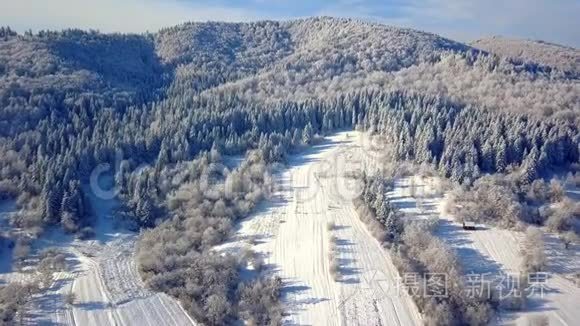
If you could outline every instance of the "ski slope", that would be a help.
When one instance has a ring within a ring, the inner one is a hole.
[[[444,211],[446,197],[437,191],[437,183],[441,182],[436,178],[425,178],[413,176],[396,180],[394,190],[389,194],[394,204],[407,214],[408,218],[420,219],[435,216],[439,216],[439,225],[435,233],[456,251],[465,273],[487,274],[486,280],[506,274],[515,275],[519,273],[522,260],[520,251],[523,244],[524,233],[511,230],[506,230],[480,225],[476,231],[466,231],[448,215]],[[548,264],[547,271],[550,277],[543,295],[534,295],[529,298],[524,310],[517,312],[501,311],[496,322],[500,325],[528,325],[531,316],[540,315],[547,316],[551,325],[578,325],[580,314],[578,307],[580,300],[580,288],[568,279],[570,274],[580,272],[580,248],[577,244],[569,250],[565,250],[560,240],[553,234],[546,233],[544,239]],[[415,188],[415,197],[411,196],[411,187]]]
[[[360,192],[360,184],[347,176],[349,172],[360,172],[367,158],[361,157],[361,138],[363,134],[352,132],[342,132],[328,138],[325,142],[310,149],[305,153],[290,157],[288,168],[276,176],[280,186],[274,197],[262,204],[257,213],[241,222],[234,239],[217,250],[237,250],[247,246],[264,256],[265,263],[284,280],[283,298],[286,314],[285,325],[422,325],[421,317],[411,298],[403,291],[398,291],[398,273],[392,263],[388,253],[372,236],[357,216],[352,201]],[[330,237],[335,236],[340,281],[335,281],[330,271]],[[328,222],[333,222],[336,226],[330,230],[327,226]]]
[[[79,241],[57,230],[43,237],[36,246],[43,247],[58,247],[67,254],[68,272],[56,273],[51,287],[34,298],[27,314],[27,323],[35,325],[81,325],[85,326],[124,325],[154,326],[161,325],[196,325],[176,300],[162,293],[156,293],[146,289],[138,273],[135,257],[136,234],[115,226],[113,215],[116,204],[115,199],[105,200],[92,195],[91,200],[96,214],[97,222],[95,229],[96,236],[94,240]],[[72,306],[65,303],[65,295],[75,293],[75,301]]]

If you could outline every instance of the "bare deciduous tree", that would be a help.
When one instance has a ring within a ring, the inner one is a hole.
[[[569,249],[571,245],[572,245],[578,242],[579,237],[578,236],[574,231],[568,231],[561,236],[561,238],[564,244],[565,249]]]
[[[546,261],[545,246],[542,231],[535,227],[528,227],[525,237],[523,250],[522,254],[523,254],[522,268],[525,273],[533,273],[543,271],[545,267]]]

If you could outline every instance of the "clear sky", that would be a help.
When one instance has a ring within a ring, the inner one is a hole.
[[[0,25],[8,25],[19,31],[76,27],[85,29],[92,28],[107,32],[115,31],[130,32],[156,31],[161,27],[175,25],[182,22],[215,20],[224,21],[244,21],[264,19],[287,19],[320,15],[357,18],[432,32],[462,41],[469,41],[482,37],[496,35],[520,38],[539,39],[580,48],[580,0],[343,0],[331,1],[309,0],[158,0],[0,0]]]

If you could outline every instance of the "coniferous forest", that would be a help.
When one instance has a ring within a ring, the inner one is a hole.
[[[238,268],[255,258],[250,251],[242,257],[215,254],[211,249],[230,236],[235,222],[249,214],[258,202],[272,193],[272,165],[285,162],[286,157],[334,130],[358,128],[378,135],[392,148],[389,159],[428,165],[444,177],[466,188],[465,201],[473,200],[489,184],[501,184],[492,178],[508,174],[515,202],[531,202],[542,194],[557,196],[543,180],[555,173],[577,173],[580,156],[580,89],[578,67],[527,58],[512,58],[477,49],[433,34],[346,19],[314,18],[284,22],[226,23],[188,23],[149,34],[104,34],[97,31],[68,30],[18,34],[6,27],[0,29],[0,199],[15,201],[19,211],[8,223],[27,232],[2,235],[20,247],[54,227],[84,238],[91,238],[95,221],[86,186],[98,165],[109,164],[121,205],[116,215],[120,222],[142,233],[138,246],[139,272],[149,288],[175,296],[193,317],[207,324],[220,325],[236,319],[253,320],[257,325],[276,324],[283,318],[279,301],[280,279],[266,276],[243,281]],[[370,180],[366,201],[379,218],[391,243],[400,241],[401,231],[394,213],[374,199],[384,185]],[[522,213],[531,205],[521,204],[513,220],[547,224],[546,219]],[[239,165],[232,167],[226,162],[232,155],[245,157]],[[15,308],[5,309],[2,317],[8,320]],[[567,232],[571,227],[560,223],[553,226]],[[498,224],[509,225],[510,221],[497,219]]]

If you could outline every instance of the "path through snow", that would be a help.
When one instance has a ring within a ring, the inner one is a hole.
[[[253,238],[254,250],[264,255],[265,261],[284,281],[283,297],[287,314],[285,325],[421,325],[421,317],[415,305],[406,293],[397,289],[398,273],[392,263],[388,253],[372,236],[357,216],[352,200],[360,190],[360,184],[348,176],[352,173],[360,173],[366,160],[361,154],[360,140],[363,135],[355,132],[342,132],[331,137],[325,142],[289,159],[289,168],[277,176],[280,188],[273,199],[263,204],[259,212],[241,222],[236,238],[230,243],[221,246],[220,250],[235,250],[247,245],[246,239]],[[331,235],[335,236],[338,253],[340,281],[335,281],[330,273],[329,240]],[[333,222],[336,226],[330,230],[326,227],[328,222]]]
[[[156,293],[146,289],[138,273],[135,257],[136,234],[115,226],[113,214],[116,205],[115,200],[105,200],[92,195],[91,200],[97,219],[95,227],[96,236],[94,240],[79,241],[59,231],[55,231],[42,238],[37,245],[43,247],[58,247],[66,253],[69,266],[68,272],[56,273],[53,285],[47,290],[34,298],[28,318],[28,323],[34,325],[76,325],[80,326],[131,325],[149,326],[166,325],[195,325],[194,321],[186,313],[176,300],[162,293]],[[71,307],[65,303],[65,295],[72,292],[76,295],[75,304]]]

